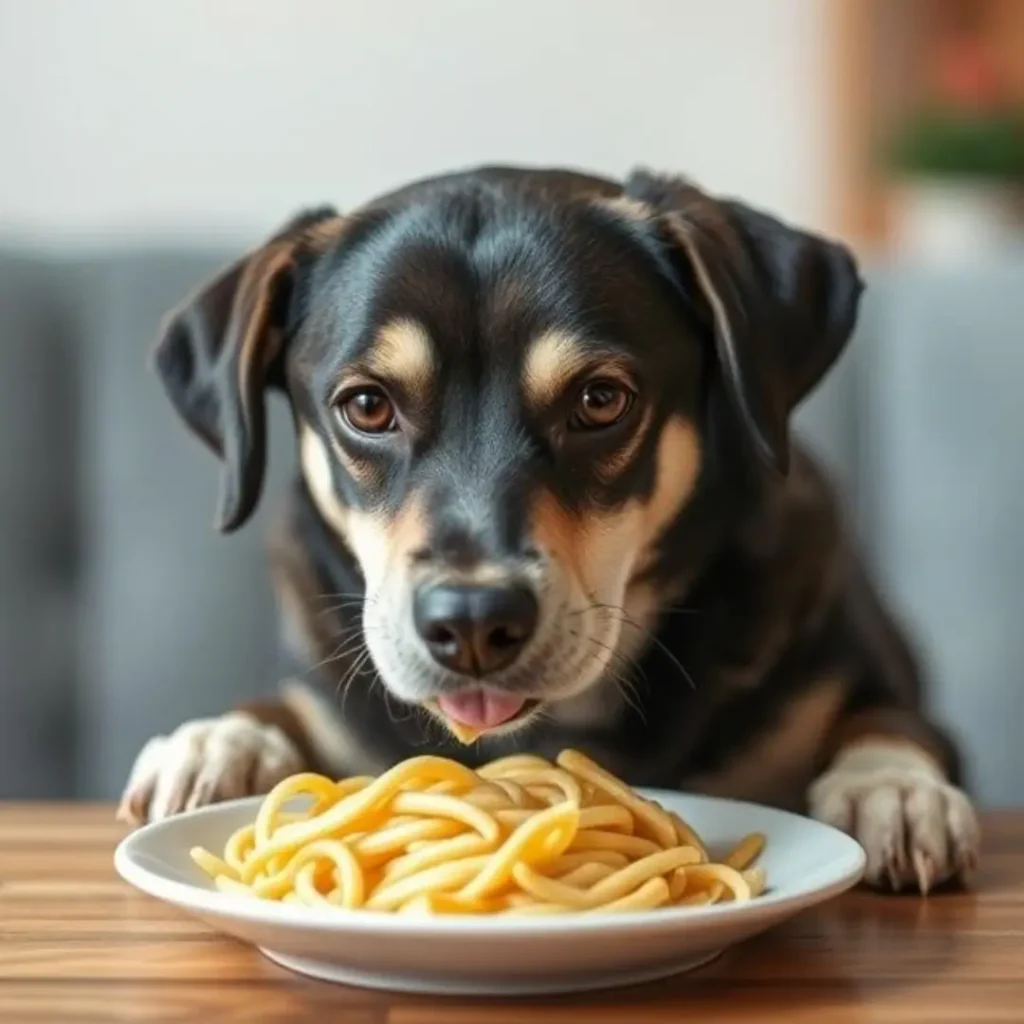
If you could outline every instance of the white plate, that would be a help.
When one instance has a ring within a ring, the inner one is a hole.
[[[120,876],[140,890],[186,910],[220,930],[254,945],[266,956],[289,969],[326,980],[395,991],[471,995],[528,995],[590,990],[654,980],[707,963],[726,948],[854,886],[862,876],[866,859],[860,846],[845,834],[812,820],[757,805],[648,789],[645,793],[692,824],[714,853],[727,849],[751,830],[765,833],[769,842],[760,862],[768,872],[768,891],[753,901],[700,908],[665,909],[616,915],[574,915],[513,919],[477,917],[417,918],[388,914],[306,907],[219,893],[188,856],[195,844],[219,853],[231,833],[254,819],[261,797],[211,806],[142,828],[120,842],[114,861]]]

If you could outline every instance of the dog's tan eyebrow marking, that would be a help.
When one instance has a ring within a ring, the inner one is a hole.
[[[432,385],[436,364],[435,347],[426,328],[418,322],[409,318],[391,320],[379,330],[364,358],[364,364],[371,373],[395,382],[414,395],[428,394]]]
[[[522,387],[528,403],[536,407],[544,406],[554,400],[571,380],[587,363],[589,357],[579,338],[563,331],[552,330],[540,335],[532,341],[526,355],[522,373]]]
[[[695,425],[685,418],[674,416],[664,424],[658,444],[655,488],[644,506],[644,527],[648,545],[654,541],[681,511],[692,495],[701,471],[703,454],[699,434]]]
[[[379,472],[371,462],[357,457],[345,449],[343,445],[332,439],[328,444],[320,441],[312,427],[305,421],[300,419],[300,453],[302,458],[307,461],[302,464],[307,468],[306,464],[317,467],[315,472],[322,474],[321,466],[326,462],[328,450],[338,459],[349,475],[355,482],[363,486],[372,486],[380,482]],[[315,450],[314,442],[318,443],[323,452]]]
[[[301,430],[300,449],[300,466],[315,506],[329,526],[342,538],[356,557],[368,586],[375,589],[394,564],[406,564],[412,552],[424,544],[427,537],[427,522],[423,512],[421,495],[414,492],[406,498],[398,515],[389,518],[378,510],[370,510],[347,506],[335,491],[331,473],[330,450],[323,440],[307,425]]]
[[[319,436],[307,425],[303,425],[300,432],[300,464],[315,505],[325,520],[343,537],[347,536],[349,511],[342,503],[334,490],[327,447]]]

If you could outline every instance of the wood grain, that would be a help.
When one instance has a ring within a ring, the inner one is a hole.
[[[394,996],[326,985],[292,976],[239,943],[220,937],[202,924],[121,884],[112,867],[112,849],[124,833],[108,806],[0,805],[0,1022],[223,1021],[299,1022],[333,1020],[366,1024],[610,1024],[614,1021],[659,1024],[684,1020],[734,1022],[785,1021],[789,1024],[826,1020],[831,1024],[1024,1021],[1024,812],[995,813],[985,818],[985,854],[973,891],[941,893],[926,900],[856,892],[798,918],[736,950],[706,969],[668,982],[589,997],[519,1001],[473,1001]]]

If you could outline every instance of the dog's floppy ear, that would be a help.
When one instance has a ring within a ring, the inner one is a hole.
[[[738,416],[762,460],[784,474],[789,466],[789,414],[838,358],[854,330],[863,286],[854,258],[844,246],[791,227],[774,218],[736,202],[714,200],[685,181],[637,172],[626,183],[626,194],[652,207],[669,247],[674,250],[683,276],[701,292],[712,321],[717,359],[725,386]]]
[[[250,516],[259,499],[265,469],[265,431],[264,388],[274,379],[294,310],[298,272],[305,258],[323,251],[339,234],[342,221],[333,209],[323,208],[297,217],[266,242],[203,285],[165,318],[153,359],[169,399],[190,428],[222,459],[224,466],[216,526],[223,532],[234,531]]]

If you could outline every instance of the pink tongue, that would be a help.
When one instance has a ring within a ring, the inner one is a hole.
[[[497,727],[515,716],[523,707],[525,700],[517,696],[480,689],[475,689],[444,695],[438,698],[438,706],[445,715],[459,724],[481,729],[487,729]]]

